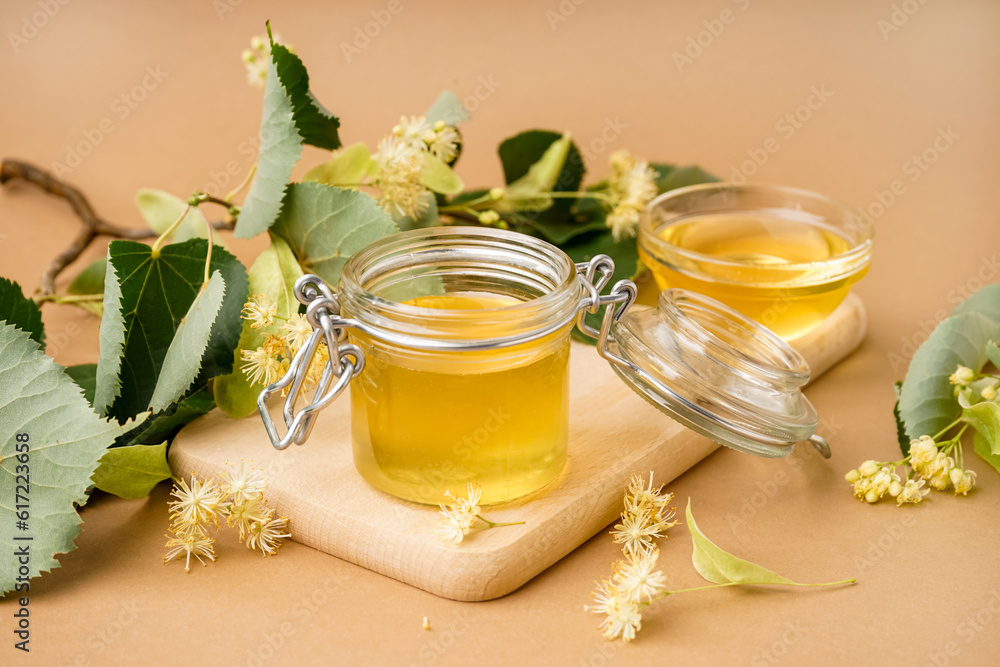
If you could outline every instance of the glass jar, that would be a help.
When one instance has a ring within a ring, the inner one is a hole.
[[[705,294],[724,303],[789,340],[817,326],[842,302],[853,285],[867,273],[872,257],[873,226],[860,211],[816,193],[782,186],[711,183],[681,188],[664,193],[651,202],[639,226],[639,248],[641,260],[649,268],[660,289],[681,288]]]
[[[373,486],[401,498],[430,505],[443,502],[447,491],[460,492],[469,482],[482,486],[482,504],[503,502],[536,491],[560,475],[567,458],[570,333],[574,325],[598,340],[597,353],[607,359],[630,387],[673,418],[729,446],[764,456],[784,456],[797,441],[810,439],[827,454],[825,442],[812,434],[819,418],[799,390],[809,373],[801,356],[771,332],[717,302],[677,290],[663,292],[657,309],[629,312],[637,291],[632,281],[620,281],[602,296],[615,266],[604,254],[577,265],[558,248],[534,237],[495,229],[450,227],[407,231],[381,240],[356,253],[345,265],[336,293],[317,276],[302,276],[294,289],[316,331],[294,358],[285,377],[263,390],[257,403],[271,442],[279,449],[306,441],[318,412],[350,385],[353,452],[356,469]],[[329,360],[312,398],[296,413],[306,369],[322,344],[326,346]],[[280,437],[267,407],[269,395],[288,389],[282,412],[288,432]],[[587,326],[584,315],[605,308],[601,330]]]

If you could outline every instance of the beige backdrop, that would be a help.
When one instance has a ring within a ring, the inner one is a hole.
[[[195,189],[222,189],[243,177],[251,165],[262,96],[245,84],[239,53],[267,18],[306,61],[317,96],[342,119],[343,140],[375,142],[403,114],[419,114],[446,87],[474,107],[459,171],[469,185],[498,183],[501,173],[494,147],[512,133],[534,127],[568,130],[585,149],[593,174],[600,175],[610,150],[626,147],[656,160],[699,164],[719,174],[816,189],[862,206],[877,220],[875,266],[858,290],[870,308],[870,333],[862,349],[808,390],[836,453],[829,463],[803,453],[775,462],[721,450],[671,486],[681,502],[692,496],[702,529],[722,546],[804,582],[858,577],[856,587],[827,590],[724,590],[678,596],[657,605],[633,645],[604,642],[594,628],[599,619],[581,610],[595,579],[605,575],[618,550],[602,533],[517,592],[496,602],[465,604],[441,599],[292,542],[266,561],[224,540],[218,563],[186,574],[180,565],[161,565],[167,490],[160,486],[148,500],[98,499],[86,508],[78,550],[61,558],[63,567],[33,584],[31,660],[12,649],[12,601],[0,602],[0,664],[130,665],[149,663],[445,665],[774,664],[990,664],[1000,648],[1000,593],[997,474],[976,459],[980,488],[966,500],[939,494],[920,507],[864,506],[855,501],[841,475],[866,457],[894,458],[893,384],[925,333],[968,291],[998,278],[1000,6],[991,1],[928,2],[924,0],[637,2],[438,3],[434,2],[278,3],[231,0],[150,3],[10,0],[2,4],[0,152],[51,167],[62,162],[102,215],[121,224],[139,225],[132,194],[145,185],[184,195]],[[66,205],[21,186],[0,191],[0,273],[34,289],[45,266],[77,231]],[[63,364],[96,361],[98,321],[68,306],[44,309],[51,352]],[[661,556],[674,587],[698,585],[686,530],[677,528]],[[246,262],[261,248],[260,241],[230,244]],[[309,151],[297,173],[317,160]]]

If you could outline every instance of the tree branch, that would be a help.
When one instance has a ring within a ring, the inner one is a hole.
[[[155,238],[159,236],[156,232],[147,229],[122,227],[111,223],[98,216],[85,196],[74,187],[58,179],[39,167],[20,160],[4,159],[0,165],[0,186],[14,180],[20,180],[30,183],[52,195],[66,200],[83,225],[82,229],[70,246],[56,257],[42,277],[40,292],[44,296],[55,294],[55,280],[61,272],[81,255],[97,236],[109,236],[115,238],[138,240]],[[218,230],[231,230],[234,224],[220,221],[211,223],[212,228]]]

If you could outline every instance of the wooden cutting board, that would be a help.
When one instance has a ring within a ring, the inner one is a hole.
[[[170,448],[170,463],[176,475],[219,475],[227,462],[246,458],[263,467],[269,479],[267,495],[278,515],[288,517],[294,540],[446,598],[465,601],[489,600],[512,592],[607,526],[620,513],[623,489],[631,473],[655,471],[657,483],[671,481],[715,450],[718,445],[680,426],[630,391],[592,348],[574,342],[571,359],[569,462],[559,478],[539,492],[504,505],[489,507],[486,516],[493,521],[526,521],[525,525],[473,532],[458,546],[443,545],[433,533],[438,517],[436,509],[399,500],[369,486],[353,468],[350,434],[349,399],[346,393],[322,413],[307,445],[274,451],[258,417],[233,420],[215,410],[184,428]],[[863,338],[867,320],[862,303],[853,293],[821,327],[792,343],[808,359],[814,379],[855,349]]]

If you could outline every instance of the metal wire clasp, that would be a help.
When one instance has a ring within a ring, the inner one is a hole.
[[[278,381],[267,386],[258,397],[257,406],[269,438],[276,449],[283,450],[292,443],[301,444],[309,437],[317,413],[335,399],[347,386],[351,379],[362,371],[366,359],[361,349],[352,344],[345,343],[346,329],[351,323],[340,318],[340,308],[336,296],[325,282],[314,274],[306,274],[295,281],[294,290],[296,299],[307,306],[306,317],[314,330],[307,343],[296,352],[285,375]],[[294,406],[308,381],[308,372],[322,340],[329,354],[311,401],[296,414]],[[287,393],[282,413],[288,431],[281,437],[268,409],[267,402],[272,394],[287,389]]]

